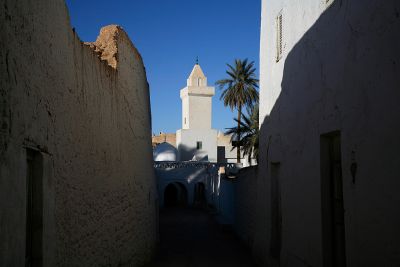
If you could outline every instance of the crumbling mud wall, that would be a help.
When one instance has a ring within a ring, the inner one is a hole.
[[[149,94],[148,85],[142,58],[122,28],[113,25],[103,28],[96,42],[83,44],[70,26],[67,9],[63,0],[0,0],[0,214],[0,266],[25,266],[26,257],[42,262],[43,266],[140,266],[150,259],[154,250],[156,235],[156,203],[155,180],[152,165]],[[26,236],[29,231],[33,231],[33,251],[29,252]],[[33,219],[27,223],[29,212],[33,212]],[[30,192],[35,196],[28,202]],[[29,211],[28,205],[33,202],[33,208]],[[34,186],[29,189],[29,182]]]

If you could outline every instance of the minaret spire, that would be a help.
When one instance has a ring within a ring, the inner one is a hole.
[[[203,86],[207,86],[207,79],[202,70],[200,66],[197,61],[197,63],[194,66],[192,71],[189,76],[187,82],[187,86],[195,86],[199,87]]]
[[[194,64],[199,65],[199,60],[197,55],[196,59],[196,63]]]

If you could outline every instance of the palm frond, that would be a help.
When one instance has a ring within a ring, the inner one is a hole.
[[[234,60],[234,64],[226,64],[227,68],[226,73],[228,77],[217,81],[216,85],[222,91],[220,99],[223,100],[224,105],[230,108],[231,110],[236,109],[238,110],[238,119],[234,119],[237,123],[237,127],[228,128],[227,133],[229,132],[235,140],[240,139],[238,149],[240,149],[240,144],[242,141],[244,145],[243,152],[251,155],[255,152],[251,144],[254,143],[250,134],[255,135],[251,120],[254,118],[243,116],[241,111],[243,107],[253,108],[256,103],[258,103],[259,98],[258,93],[258,85],[259,81],[255,74],[254,61],[248,62],[247,58],[243,60],[237,59]],[[240,159],[238,154],[238,163]]]
[[[258,162],[259,140],[259,107],[257,102],[252,108],[248,107],[245,114],[244,113],[240,122],[239,122],[237,118],[234,118],[234,121],[240,125],[239,130],[237,126],[228,128],[224,133],[231,136],[231,142],[238,140],[238,133],[240,133],[241,150],[245,156],[247,156],[250,163],[253,156]]]

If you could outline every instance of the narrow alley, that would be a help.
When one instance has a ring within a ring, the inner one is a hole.
[[[264,0],[144,1],[0,0],[0,267],[183,267],[400,267],[400,0]]]
[[[217,266],[247,267],[256,266],[253,262],[249,252],[235,236],[231,230],[217,224],[210,214],[200,209],[169,208],[160,211],[160,244],[158,254],[155,261],[147,267],[190,266],[195,267],[206,266],[210,267]]]

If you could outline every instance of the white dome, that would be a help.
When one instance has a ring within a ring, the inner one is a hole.
[[[172,145],[166,142],[163,142],[155,147],[153,150],[153,157],[154,161],[177,161],[178,157],[178,152],[176,148]]]

